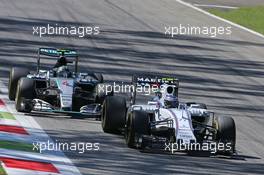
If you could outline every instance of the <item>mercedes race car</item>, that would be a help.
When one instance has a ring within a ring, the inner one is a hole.
[[[138,101],[140,99],[135,90],[137,88],[132,88],[131,99],[129,106],[126,105],[126,100],[122,97],[115,96],[106,98],[103,105],[102,120],[102,127],[105,132],[112,133],[124,133],[127,147],[143,149],[146,148],[154,148],[154,145],[160,145],[165,147],[167,145],[185,145],[186,150],[195,151],[212,151],[210,150],[196,149],[192,147],[201,148],[206,143],[213,146],[217,150],[213,153],[229,155],[235,153],[236,135],[235,121],[230,117],[216,117],[213,112],[207,110],[207,106],[205,104],[192,102],[186,103],[180,103],[178,100],[178,94],[179,82],[176,78],[170,77],[163,78],[153,77],[134,77],[132,83],[134,87],[147,86],[150,88],[156,87],[153,98],[152,98],[147,102]],[[221,148],[217,147],[221,144]]]
[[[40,48],[38,51],[37,66],[37,71],[30,71],[25,68],[15,67],[11,69],[9,79],[9,100],[15,100],[16,111],[28,113],[32,111],[51,112],[74,114],[95,117],[100,117],[101,113],[101,105],[107,95],[114,95],[108,91],[108,94],[98,90],[100,86],[104,86],[102,74],[96,73],[84,73],[78,72],[78,63],[79,59],[76,51],[67,49]],[[58,60],[52,69],[46,70],[41,69],[41,59],[52,59]]]

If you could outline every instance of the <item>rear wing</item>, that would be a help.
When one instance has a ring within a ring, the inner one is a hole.
[[[174,77],[162,76],[133,76],[133,77],[132,81],[134,85],[141,86],[147,86],[156,85],[160,87],[160,86],[165,84],[170,85],[176,85],[174,86],[179,87],[179,81],[178,79]]]
[[[152,75],[146,76],[142,76],[134,75],[132,78],[132,86],[136,88],[133,89],[137,89],[139,87],[155,87],[153,86],[160,88],[163,86],[161,85],[173,85],[177,89],[177,93],[178,93],[179,83],[179,79],[176,78],[171,76]],[[131,92],[131,103],[132,105],[135,104],[136,96],[136,90],[132,91]]]
[[[77,51],[70,49],[63,49],[47,48],[39,48],[38,51],[37,68],[37,72],[39,72],[40,66],[40,61],[41,55],[44,55],[50,57],[54,57],[59,58],[60,56],[71,57],[75,59],[74,62],[75,60],[75,72],[79,71],[78,70],[78,56]],[[69,62],[72,63],[72,62],[73,61]]]
[[[62,49],[46,48],[39,48],[39,55],[44,55],[52,57],[57,57],[61,56],[70,57],[76,57],[78,56],[76,51],[74,50],[66,49]]]

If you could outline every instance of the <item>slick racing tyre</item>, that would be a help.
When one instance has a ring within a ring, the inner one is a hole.
[[[107,133],[112,133],[116,134],[120,133],[120,129],[124,128],[125,124],[126,110],[127,110],[126,106],[126,102],[125,98],[117,96],[107,96],[103,104],[103,108],[102,112],[101,121],[103,131]]]
[[[33,79],[25,78],[21,78],[18,83],[17,91],[16,93],[16,97],[15,101],[16,109],[18,112],[23,112],[30,113],[33,107],[32,100],[36,97],[35,86],[35,82]]]
[[[15,67],[10,70],[9,81],[8,87],[9,93],[8,91],[9,99],[13,101],[14,100],[15,100],[16,93],[17,87],[18,82],[21,77],[26,77],[28,75],[29,71],[30,70],[23,68]]]
[[[235,123],[232,117],[217,117],[216,119],[216,123],[215,123],[217,131],[216,136],[216,140],[218,143],[222,143],[225,144],[225,150],[218,150],[218,154],[226,155],[230,155],[234,153],[235,152],[236,136],[236,128]],[[226,145],[228,144],[229,146],[227,147]]]
[[[136,148],[136,147],[140,149],[142,147],[137,147],[137,141],[141,136],[145,135],[149,135],[150,131],[150,127],[149,124],[150,124],[148,115],[146,112],[142,111],[133,111],[132,113],[128,114],[126,122],[125,134],[125,138],[127,146],[131,148]]]
[[[103,83],[104,79],[103,80],[103,75],[99,73],[94,73],[94,77],[97,79],[99,83]]]

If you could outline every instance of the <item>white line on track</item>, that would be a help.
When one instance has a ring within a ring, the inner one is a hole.
[[[183,1],[181,0],[174,0],[177,2],[183,5],[187,6],[200,12],[209,16],[217,19],[227,23],[231,25],[246,31],[251,33],[264,39],[264,35],[261,34],[248,28],[244,27],[240,25],[230,21],[217,16],[210,13],[191,4]]]
[[[199,7],[203,7],[218,8],[233,9],[238,9],[238,7],[230,6],[217,5],[207,4],[209,5],[205,4],[193,4],[194,6]]]

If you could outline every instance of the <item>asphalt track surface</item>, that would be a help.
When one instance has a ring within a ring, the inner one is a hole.
[[[63,116],[49,115],[36,115],[35,119],[52,138],[69,142],[100,142],[100,151],[91,151],[84,154],[80,154],[73,152],[66,152],[66,154],[83,174],[264,174],[264,119],[263,115],[264,93],[264,60],[264,40],[252,34],[237,28],[232,28],[232,36],[221,36],[214,38],[203,36],[178,36],[172,39],[164,35],[164,25],[176,26],[180,24],[186,25],[229,26],[227,24],[180,4],[173,0],[100,0],[96,1],[90,0],[1,0],[0,8],[0,79],[7,84],[8,71],[10,67],[15,66],[35,68],[36,62],[36,48],[41,47],[72,47],[79,50],[82,70],[92,70],[104,73],[107,80],[115,81],[129,81],[132,74],[137,73],[143,74],[151,72],[177,76],[181,81],[180,97],[182,101],[195,101],[207,103],[210,109],[215,110],[218,115],[229,115],[235,118],[237,129],[237,147],[238,155],[231,158],[219,158],[203,156],[191,156],[179,154],[171,155],[160,153],[142,153],[136,150],[126,148],[123,137],[102,133],[100,122],[92,120],[72,119]],[[65,25],[94,25],[102,28],[99,36],[82,39],[58,36],[40,38],[32,35],[32,26],[47,25],[47,23]],[[51,66],[55,61],[46,61],[45,66]]]

